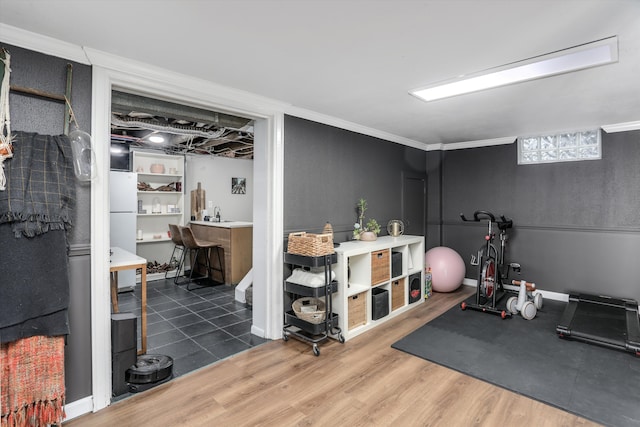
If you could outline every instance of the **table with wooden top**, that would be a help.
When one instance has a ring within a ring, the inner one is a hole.
[[[118,271],[134,269],[134,270],[141,269],[141,348],[138,352],[138,355],[145,354],[147,349],[147,277],[146,272],[147,260],[134,254],[117,247],[111,247],[110,265],[111,287],[111,296],[114,314],[119,312],[118,301]]]

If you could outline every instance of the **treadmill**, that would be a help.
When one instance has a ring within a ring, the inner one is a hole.
[[[569,301],[557,326],[556,331],[560,338],[570,339],[633,353],[640,357],[640,328],[638,314],[638,302],[630,299],[622,299],[586,294],[570,294]]]

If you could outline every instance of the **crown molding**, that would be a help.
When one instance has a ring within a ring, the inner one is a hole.
[[[634,121],[630,122],[626,122],[600,126],[605,132],[610,133],[638,130],[640,129],[640,121]]]
[[[91,65],[82,47],[46,36],[8,25],[0,22],[0,40],[5,43],[19,47],[62,58],[86,65]]]
[[[441,149],[445,151],[462,149],[486,147],[491,146],[512,144],[517,140],[517,136],[511,136],[505,137],[491,139],[470,141],[453,143],[443,144]]]
[[[426,151],[428,150],[428,145],[424,143],[372,128],[348,121],[295,106],[290,106],[285,109],[283,113],[293,116],[313,121],[351,131],[383,140],[399,144]]]
[[[426,151],[443,151],[446,144],[440,143],[436,143],[438,144],[427,144],[426,149]]]

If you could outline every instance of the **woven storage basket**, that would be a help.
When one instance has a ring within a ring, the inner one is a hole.
[[[321,234],[314,234],[303,232],[289,233],[288,245],[287,249],[288,253],[307,256],[320,256],[332,254],[334,253],[333,239],[333,233]]]
[[[371,281],[372,285],[375,285],[390,280],[390,249],[385,249],[383,250],[375,251],[371,253]]]
[[[361,292],[361,293],[354,295],[348,297],[348,331],[356,327],[366,324],[366,317],[367,313],[366,308],[366,292]]]
[[[325,302],[320,299],[312,297],[304,297],[293,301],[292,308],[297,317],[310,323],[318,324],[324,321],[326,317]],[[302,308],[305,307],[311,307],[315,306],[315,310],[307,311]]]

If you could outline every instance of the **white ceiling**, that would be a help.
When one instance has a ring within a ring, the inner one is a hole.
[[[368,0],[181,0],[66,0],[0,0],[0,22],[8,25],[218,83],[425,144],[436,144],[483,140],[536,133],[578,129],[640,120],[640,0]],[[619,38],[619,63],[429,103],[425,103],[407,94],[410,89],[615,35]]]

